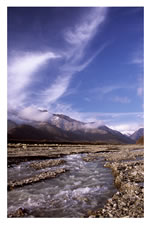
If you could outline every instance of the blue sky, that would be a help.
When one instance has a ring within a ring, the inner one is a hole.
[[[104,124],[125,133],[131,133],[140,127],[143,127],[144,89],[143,81],[144,77],[144,20],[144,11],[142,7],[111,7],[107,8],[99,7],[60,7],[56,8],[50,7],[34,8],[27,7],[20,8],[10,7],[8,10],[8,114],[10,118],[47,121],[52,113],[62,113],[80,121],[89,122],[95,121],[97,125]],[[38,109],[46,109],[48,112],[42,112]]]

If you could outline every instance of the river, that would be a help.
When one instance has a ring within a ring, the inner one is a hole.
[[[105,162],[103,158],[99,158],[89,162],[84,161],[82,158],[87,156],[89,154],[73,154],[62,157],[66,162],[56,167],[47,168],[39,170],[38,171],[28,165],[34,162],[38,162],[41,160],[27,162],[23,162],[17,165],[13,164],[8,170],[8,181],[19,180],[36,175],[38,173],[50,170],[55,170],[58,168],[64,168],[68,169],[68,171],[54,178],[42,181],[14,189],[8,192],[8,214],[15,212],[19,208],[26,209],[27,213],[24,217],[36,217],[57,218],[61,217],[68,218],[77,218],[86,216],[89,211],[97,210],[99,208],[103,207],[107,199],[111,197],[116,191],[114,184],[114,179],[109,168],[105,168],[104,165]]]

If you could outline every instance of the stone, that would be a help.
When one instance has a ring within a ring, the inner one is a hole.
[[[18,217],[23,217],[27,214],[27,210],[22,208],[17,209],[15,212],[9,214],[8,217],[8,218],[12,218],[15,217],[13,218]]]
[[[53,178],[62,173],[66,172],[67,170],[68,169],[60,168],[57,170],[52,172],[50,171],[44,172],[36,175],[32,177],[23,179],[24,180],[15,181],[11,181],[8,185],[8,189],[10,192],[13,188],[17,187],[21,187],[21,186],[37,182],[50,178]]]

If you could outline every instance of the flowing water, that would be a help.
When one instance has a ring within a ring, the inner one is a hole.
[[[28,213],[27,213],[26,217],[50,217],[54,218],[63,217],[69,218],[70,217],[84,217],[88,211],[97,209],[103,207],[107,199],[111,197],[116,191],[114,184],[114,179],[109,168],[104,168],[104,160],[100,158],[87,163],[81,158],[86,156],[86,154],[75,154],[62,157],[67,163],[55,167],[43,169],[37,171],[29,167],[29,164],[35,161],[26,162],[23,162],[18,165],[14,165],[8,169],[8,180],[19,180],[24,178],[33,176],[38,173],[45,171],[51,170],[55,170],[58,168],[66,168],[70,170],[62,174],[57,177],[29,185],[24,186],[13,190],[8,192],[8,214],[14,212],[20,207],[26,209]],[[39,162],[41,160],[38,160],[35,162]]]

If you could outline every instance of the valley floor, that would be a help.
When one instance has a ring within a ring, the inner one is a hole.
[[[89,210],[84,217],[93,217],[91,218],[100,217],[104,218],[106,217],[110,218],[112,217],[116,218],[127,217],[132,218],[136,217],[139,218],[144,217],[144,145],[84,145],[80,144],[75,145],[57,144],[21,144],[8,144],[8,168],[15,164],[19,164],[21,162],[27,162],[40,159],[46,159],[42,162],[36,162],[29,165],[36,170],[53,166],[62,164],[65,161],[59,158],[68,155],[74,154],[87,153],[87,155],[82,158],[85,162],[90,162],[97,159],[105,159],[104,167],[110,168],[114,177],[114,183],[117,190],[115,194],[110,198],[106,202],[103,207],[97,206],[97,211]],[[48,172],[44,172],[32,177],[29,179],[24,179],[16,181],[8,181],[8,190],[10,191],[15,188],[50,178],[56,176],[61,173],[65,173],[67,171],[64,169],[57,169],[54,173]],[[17,209],[14,213],[8,214],[8,217],[24,217],[24,214],[26,214],[22,208]],[[53,164],[51,160],[51,159],[53,159]]]

